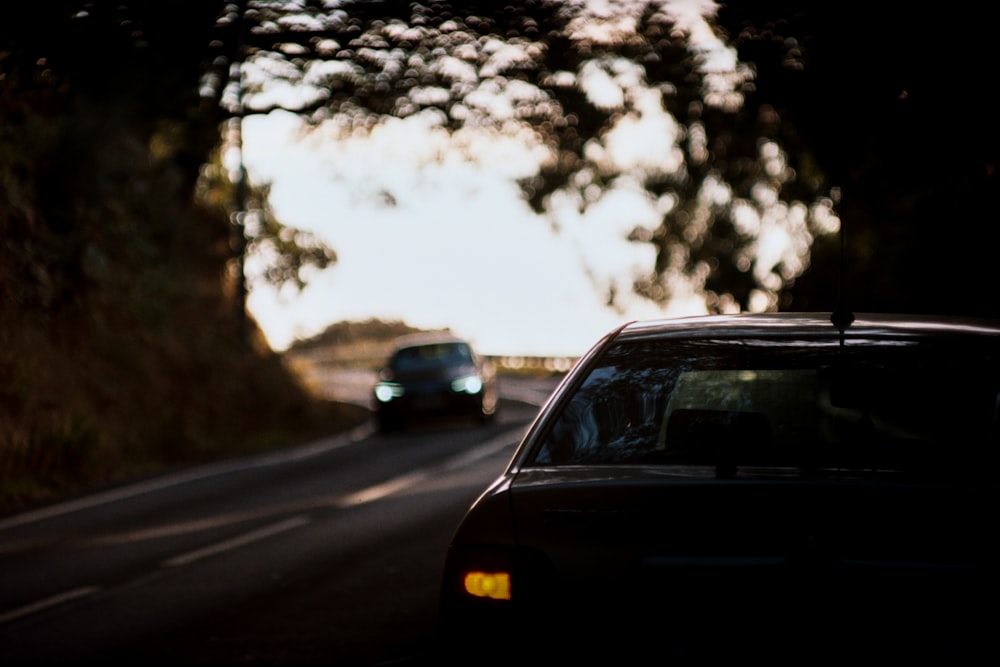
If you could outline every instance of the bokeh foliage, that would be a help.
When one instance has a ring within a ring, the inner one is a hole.
[[[685,2],[626,0],[611,3],[526,0],[515,2],[244,2],[230,4],[229,36],[218,43],[246,45],[247,102],[254,113],[289,107],[314,124],[337,124],[345,134],[365,133],[387,118],[429,114],[446,129],[486,128],[509,135],[527,131],[551,151],[551,161],[522,184],[525,197],[539,213],[554,216],[553,202],[572,200],[582,209],[596,205],[617,187],[637,187],[664,209],[659,226],[633,229],[631,240],[655,247],[656,262],[634,280],[633,289],[655,301],[668,301],[681,281],[691,281],[706,292],[708,309],[833,309],[840,295],[841,258],[837,219],[846,224],[846,293],[856,310],[996,314],[988,272],[997,235],[991,203],[996,195],[997,135],[986,90],[997,65],[987,10],[916,11],[906,3],[881,4],[879,12],[861,2]],[[607,162],[608,144],[617,128],[650,115],[650,93],[677,124],[677,154],[641,171]],[[691,40],[702,29],[679,9],[700,8],[715,35],[735,58],[721,67]],[[623,99],[605,104],[586,93],[585,75],[596,72],[619,87]],[[790,249],[778,258],[765,257],[765,234],[774,229],[791,238]],[[221,52],[214,77],[221,97],[234,51]]]
[[[0,20],[0,509],[176,465],[293,442],[360,417],[355,411],[315,402],[254,330],[244,337],[230,268],[233,260],[233,184],[224,178],[211,181],[203,168],[219,149],[227,112],[199,94],[199,81],[209,65],[219,5],[205,2],[98,2],[49,1],[5,5]],[[296,233],[263,214],[252,243],[267,244],[269,235],[285,243],[273,253],[297,255],[273,279],[297,282],[304,264],[326,265],[335,258],[328,248],[312,245],[300,256]],[[248,201],[266,200],[266,186],[257,186]]]

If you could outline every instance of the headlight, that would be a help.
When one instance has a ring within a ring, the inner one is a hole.
[[[374,393],[377,400],[383,403],[389,402],[396,398],[402,397],[405,393],[403,387],[397,383],[387,382],[379,382],[374,389]]]
[[[475,375],[458,378],[452,381],[451,386],[452,390],[458,393],[477,394],[482,390],[483,384],[481,378]]]

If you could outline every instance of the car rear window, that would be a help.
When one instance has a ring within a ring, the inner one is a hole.
[[[529,459],[528,465],[654,464],[685,467],[717,476],[768,474],[950,473],[975,465],[996,448],[999,394],[995,345],[935,340],[855,340],[843,345],[836,341],[745,339],[708,341],[636,341],[619,343],[604,354],[560,406]]]

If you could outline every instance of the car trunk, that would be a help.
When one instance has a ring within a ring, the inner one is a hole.
[[[973,600],[985,594],[981,578],[987,544],[984,501],[971,486],[907,481],[876,475],[833,478],[780,477],[779,471],[748,470],[720,480],[702,467],[609,467],[521,470],[512,487],[511,498],[519,548],[544,555],[554,575],[542,597],[579,624],[596,628],[649,628],[686,641],[724,636],[786,642],[915,637],[973,621],[979,607]]]

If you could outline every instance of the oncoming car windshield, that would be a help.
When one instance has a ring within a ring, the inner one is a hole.
[[[448,342],[407,347],[399,349],[390,362],[390,367],[397,372],[409,372],[444,367],[457,364],[473,364],[471,349],[467,343],[461,342]]]

